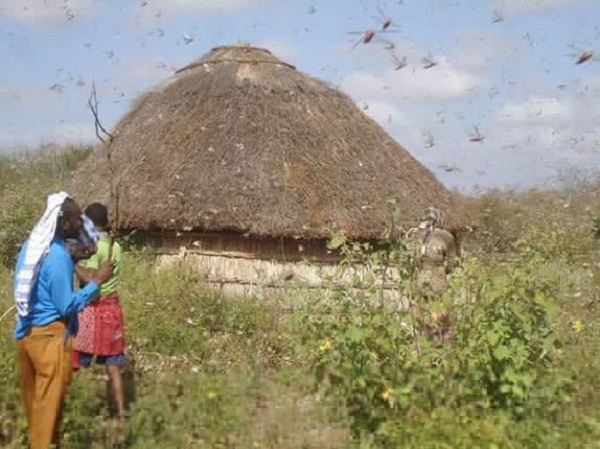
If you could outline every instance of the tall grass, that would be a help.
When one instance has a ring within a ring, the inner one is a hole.
[[[125,311],[127,344],[135,365],[135,397],[127,423],[127,438],[122,448],[304,448],[383,447],[381,441],[355,431],[346,398],[322,396],[328,385],[314,383],[313,355],[323,349],[323,328],[302,325],[310,311],[300,305],[294,313],[272,301],[224,296],[208,289],[200,275],[184,266],[158,270],[143,252],[127,252],[123,275],[122,296]],[[411,390],[410,407],[385,409],[387,442],[395,447],[460,448],[600,447],[600,267],[597,256],[599,243],[593,236],[594,219],[600,210],[597,184],[570,185],[556,191],[488,192],[469,204],[482,217],[482,229],[465,243],[474,275],[467,282],[495,287],[480,294],[500,304],[499,308],[466,310],[470,318],[457,327],[463,347],[487,334],[485,327],[501,321],[512,305],[502,300],[510,289],[508,273],[516,273],[521,286],[552,284],[546,295],[559,307],[548,324],[561,343],[549,364],[544,365],[524,414],[515,413],[509,406],[477,407],[474,414],[457,389],[476,386],[476,373],[459,373],[447,380],[431,371],[439,397],[433,401],[430,390],[422,385]],[[89,148],[48,149],[28,155],[0,156],[0,315],[12,305],[12,266],[17,249],[41,211],[45,196],[68,183],[73,169],[90,152]],[[77,374],[70,392],[64,424],[65,448],[110,448],[106,380],[102,370],[97,367]],[[0,446],[11,448],[23,447],[25,430],[12,337],[13,315],[0,322]],[[348,322],[392,322],[396,318],[374,312],[366,320],[365,312],[346,308]],[[377,347],[392,349],[384,334],[371,334]],[[353,346],[358,333],[339,334],[339,341]],[[366,408],[376,405],[366,396],[352,398]],[[358,394],[354,381],[352,374],[347,385],[347,394]],[[459,350],[443,348],[448,364]],[[510,325],[527,341],[516,320]],[[371,356],[353,347],[358,356]],[[509,296],[520,308],[519,297]],[[557,380],[565,380],[558,390],[555,385]]]
[[[91,147],[59,147],[49,146],[41,149],[37,152],[25,153],[14,155],[0,155],[0,263],[11,266],[19,245],[25,238],[36,218],[43,212],[47,195],[67,186],[71,178],[72,170],[91,152]]]

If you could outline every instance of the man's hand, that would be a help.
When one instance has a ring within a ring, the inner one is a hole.
[[[110,279],[113,273],[113,264],[111,260],[107,259],[101,263],[99,267],[95,272],[91,279],[91,281],[95,282],[96,284],[100,285]]]
[[[78,261],[90,258],[90,257],[96,253],[97,249],[96,245],[82,245],[76,242],[68,241],[67,244],[67,249],[72,258],[77,262]]]

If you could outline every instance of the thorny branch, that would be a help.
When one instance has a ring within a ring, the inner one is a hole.
[[[96,137],[105,145],[109,173],[110,195],[110,200],[114,208],[114,216],[115,216],[113,232],[111,234],[108,255],[108,259],[112,259],[112,254],[114,243],[116,237],[114,229],[118,229],[119,225],[119,197],[117,187],[115,183],[114,169],[111,156],[111,145],[114,139],[114,135],[109,132],[102,124],[99,117],[97,93],[96,90],[95,83],[92,83],[92,91],[88,100],[88,105],[94,117],[94,122]]]

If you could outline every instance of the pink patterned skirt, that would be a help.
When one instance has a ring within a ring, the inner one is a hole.
[[[91,354],[98,356],[109,356],[121,354],[125,351],[124,328],[124,323],[122,310],[117,292],[113,292],[105,296],[101,296],[98,300],[91,303],[84,308],[79,314],[79,330],[77,335],[74,340],[73,349],[76,351]]]

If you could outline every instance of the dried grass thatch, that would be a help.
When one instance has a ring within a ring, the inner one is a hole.
[[[328,236],[330,230],[344,230],[350,238],[378,238],[390,224],[389,202],[393,199],[402,212],[401,225],[413,226],[427,206],[434,206],[444,211],[448,227],[456,229],[472,223],[453,195],[435,177],[358,108],[349,97],[326,83],[305,75],[264,49],[242,46],[216,48],[137,100],[132,109],[115,127],[112,144],[97,149],[76,174],[74,190],[81,202],[93,200],[110,201],[110,173],[106,152],[111,154],[112,178],[118,189],[121,227],[154,230],[193,229],[207,231],[232,231],[255,236],[321,238]]]

